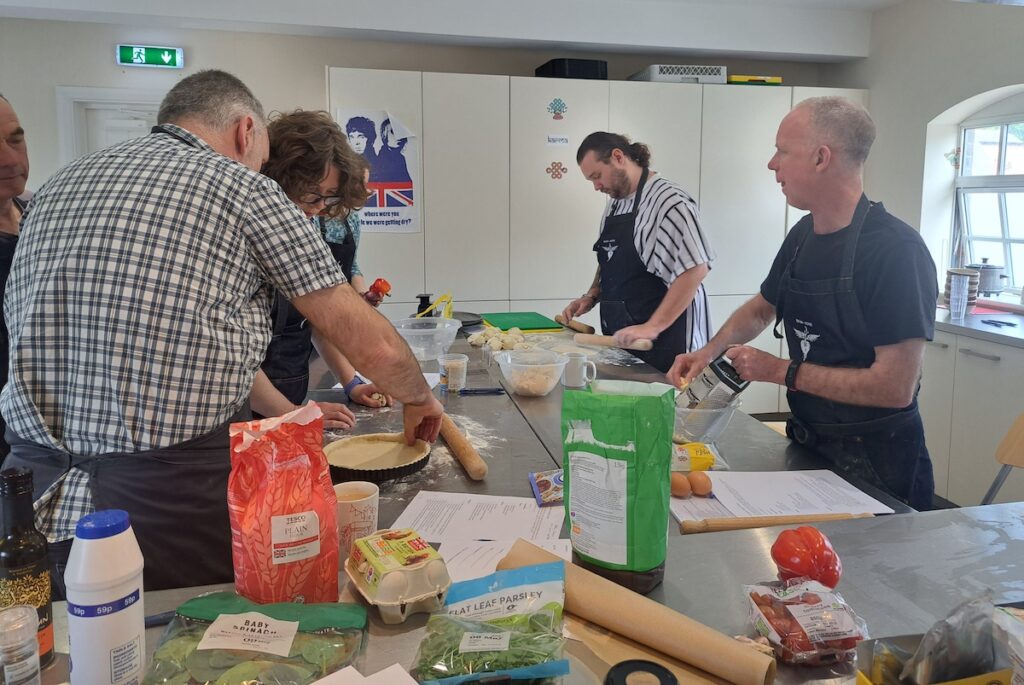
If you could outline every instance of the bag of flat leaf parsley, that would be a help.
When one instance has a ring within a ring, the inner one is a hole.
[[[562,614],[564,602],[564,564],[561,561],[499,572],[482,578],[453,584],[449,590],[443,611],[430,616],[426,626],[426,635],[420,645],[412,671],[419,681],[439,685],[449,685],[478,680],[481,674],[509,676],[513,681],[563,676],[569,672],[568,660],[563,659]]]

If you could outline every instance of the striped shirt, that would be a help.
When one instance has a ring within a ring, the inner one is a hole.
[[[702,264],[710,266],[716,256],[701,227],[696,202],[681,186],[656,174],[648,179],[639,202],[634,230],[634,246],[648,272],[657,277],[668,287],[687,270]],[[695,350],[707,344],[711,337],[710,311],[704,287],[702,283],[696,291],[693,301],[684,314],[687,318],[688,349],[679,352]],[[634,204],[635,193],[623,199],[610,199],[601,218],[601,229],[606,218],[630,212]]]
[[[290,299],[346,281],[316,229],[272,180],[220,154],[185,129],[165,125],[164,130],[86,156],[61,169],[37,193],[25,216],[5,300],[5,314],[10,329],[11,375],[0,399],[0,411],[20,438],[81,456],[136,452],[167,447],[202,435],[228,420],[245,403],[272,334],[269,321],[271,284]]]

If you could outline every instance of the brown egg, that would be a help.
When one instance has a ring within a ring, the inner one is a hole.
[[[705,497],[709,496],[712,492],[712,482],[710,478],[705,472],[695,471],[687,474],[690,486],[694,495]]]
[[[671,492],[672,496],[682,498],[688,498],[691,494],[691,485],[684,472],[673,472],[671,475]]]

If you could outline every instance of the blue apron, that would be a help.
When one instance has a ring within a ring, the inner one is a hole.
[[[606,217],[600,237],[593,247],[599,263],[601,296],[600,313],[602,332],[606,335],[612,335],[622,328],[647,322],[664,299],[668,289],[660,278],[650,273],[635,248],[634,235],[638,207],[648,176],[648,168],[643,168],[630,212]],[[663,373],[669,370],[677,354],[687,351],[688,342],[686,333],[688,312],[684,313],[654,340],[653,350],[630,352]]]
[[[788,391],[787,397],[794,417],[787,422],[787,434],[795,441],[808,447],[829,461],[839,473],[861,479],[884,490],[919,510],[932,508],[934,489],[932,464],[925,444],[923,426],[915,397],[909,406],[900,410],[844,404],[799,391]],[[790,358],[830,367],[868,368],[874,361],[874,348],[866,336],[867,329],[864,316],[854,288],[855,252],[864,223],[870,211],[884,211],[883,207],[871,203],[862,194],[849,227],[838,278],[810,281],[793,276],[793,267],[802,247],[814,228],[809,223],[797,239],[798,246],[780,279],[777,299],[775,336],[779,339],[778,324],[783,322]]]

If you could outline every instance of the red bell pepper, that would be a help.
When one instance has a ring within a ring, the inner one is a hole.
[[[369,288],[370,292],[383,298],[385,296],[390,296],[390,292],[392,288],[391,284],[383,278],[377,278]]]
[[[812,526],[802,526],[795,529],[786,530],[779,534],[771,549],[771,555],[779,570],[779,575],[782,580],[798,577],[807,577],[818,581],[831,588],[836,588],[842,573],[842,564],[831,543],[825,535]]]

